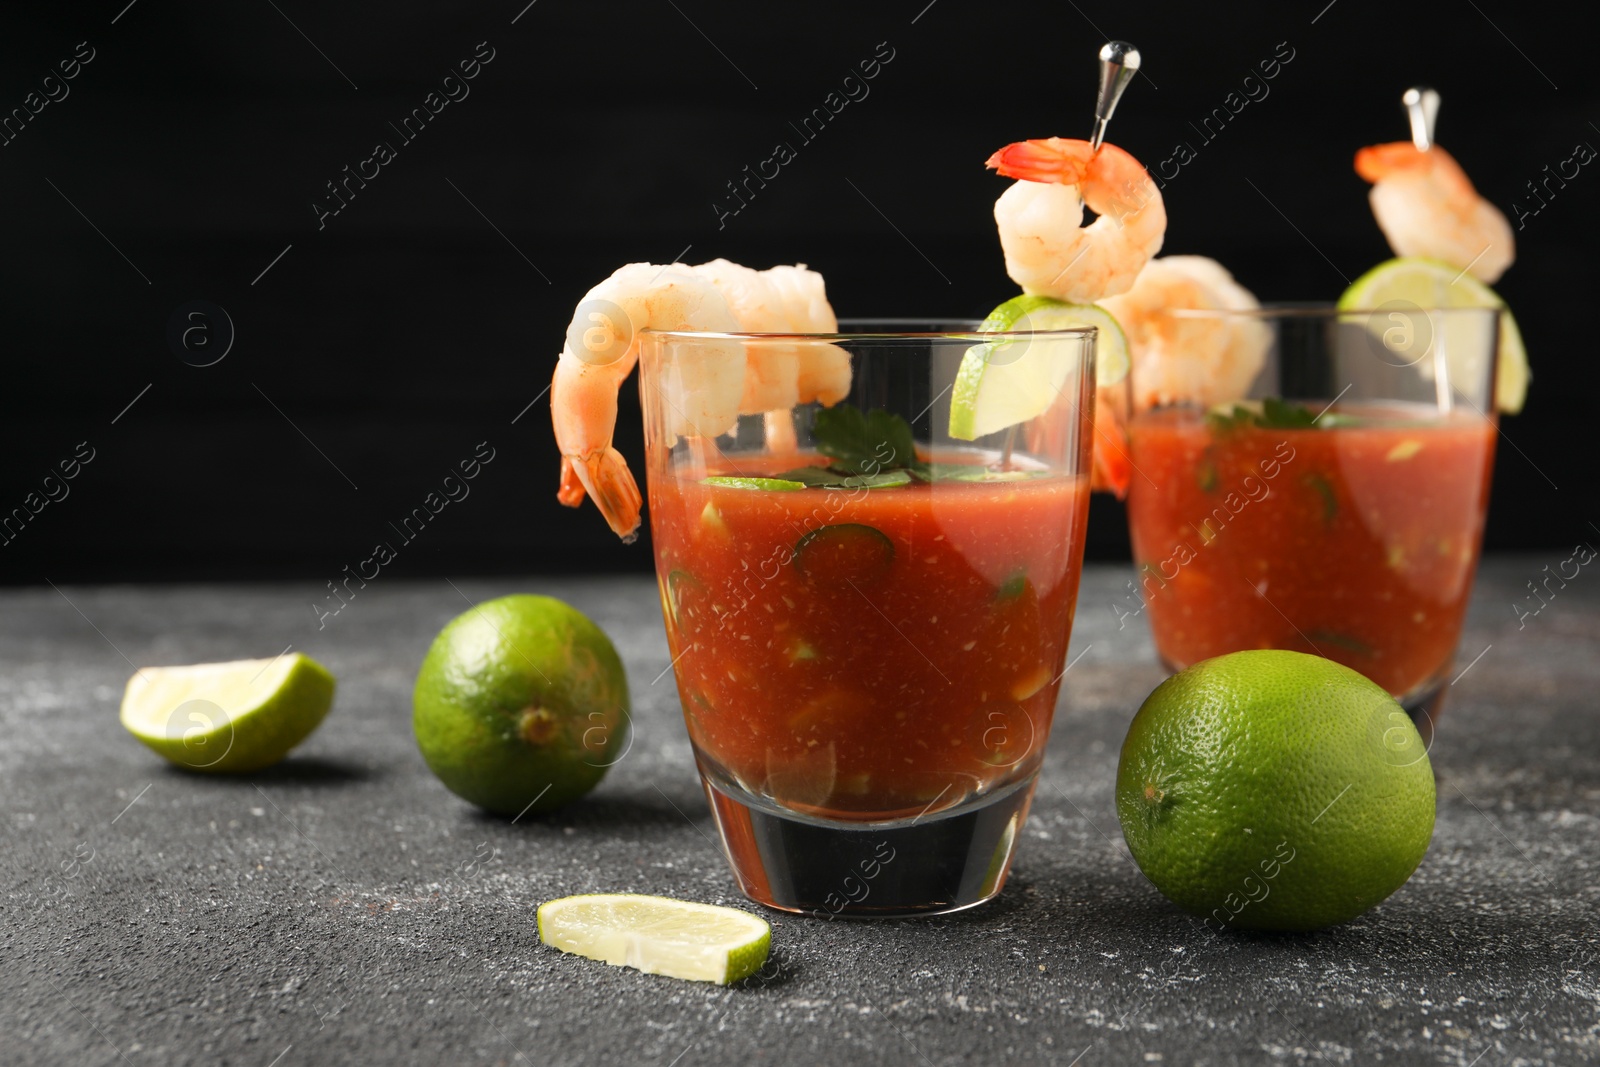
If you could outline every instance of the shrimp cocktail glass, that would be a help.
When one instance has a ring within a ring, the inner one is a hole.
[[[1133,473],[1127,496],[1137,576],[1117,616],[1148,614],[1158,653],[1172,671],[1222,653],[1259,648],[1295,649],[1334,659],[1368,676],[1400,700],[1429,737],[1459,638],[1479,554],[1495,448],[1495,374],[1500,311],[1493,308],[1425,309],[1396,305],[1373,311],[1325,307],[1169,311],[1167,340],[1174,351],[1227,351],[1235,383],[1249,382],[1234,395],[1218,395],[1219,375],[1201,401],[1170,402],[1154,362],[1136,359],[1128,381],[1128,433]]]
[[[732,870],[748,897],[775,908],[815,915],[886,916],[953,911],[980,903],[1000,892],[1025,818],[1049,733],[1074,614],[1087,505],[1094,396],[1093,329],[978,334],[975,324],[894,324],[848,324],[846,332],[777,334],[644,331],[640,352],[649,517],[673,668],[696,761]],[[777,408],[748,400],[769,386],[788,400]]]

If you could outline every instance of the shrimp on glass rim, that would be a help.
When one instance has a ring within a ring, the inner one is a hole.
[[[1494,284],[1515,258],[1514,236],[1509,221],[1497,207],[1480,196],[1458,163],[1436,143],[1424,149],[1411,142],[1395,142],[1360,148],[1355,157],[1356,173],[1373,184],[1369,197],[1374,216],[1396,256],[1423,256],[1461,267],[1486,284]]]
[[[575,508],[591,496],[614,532],[630,542],[637,534],[642,495],[624,457],[612,445],[619,390],[637,362],[643,328],[736,332],[740,326],[716,286],[676,265],[666,267],[641,263],[625,265],[586,294],[568,327],[551,386],[552,425],[562,456],[559,502]],[[723,351],[709,347],[703,350],[713,357],[697,370],[704,389],[695,429],[720,431],[736,419],[737,403],[745,381],[744,353],[735,344]]]
[[[1128,292],[1102,301],[1102,306],[1117,319],[1129,341],[1133,410],[1185,402],[1208,407],[1246,394],[1263,367],[1272,336],[1266,325],[1248,316],[1185,316],[1174,311],[1257,310],[1260,302],[1217,261],[1197,255],[1177,255],[1152,259]]]
[[[848,353],[834,346],[811,343],[782,344],[770,341],[752,349],[739,408],[739,414],[763,413],[765,443],[771,453],[792,453],[798,450],[792,408],[818,399],[829,407],[848,393],[851,377]],[[801,264],[758,271],[721,258],[691,268],[692,272],[714,283],[726,299],[743,333],[834,333],[838,323],[827,300],[822,276]]]
[[[1068,303],[1087,304],[1128,291],[1142,268],[1162,247],[1167,219],[1161,192],[1142,165],[1131,154],[1107,142],[1096,148],[1088,141],[1052,137],[1013,143],[994,153],[985,165],[1006,176],[1020,179],[995,202],[994,210],[1008,275],[1028,294],[1045,295]],[[1087,226],[1081,225],[1085,205],[1099,216]]]
[[[651,329],[720,333],[832,331],[836,329],[820,276],[799,266],[774,268],[775,277],[721,259],[695,267],[638,263],[620,268],[583,297],[569,325],[551,385],[552,422],[562,459],[558,501],[573,508],[592,497],[613,531],[630,543],[637,535],[643,497],[623,455],[612,446],[619,390],[638,361],[642,330]],[[664,397],[673,436],[713,437],[734,428],[740,414],[786,414],[793,404],[820,398],[830,404],[849,391],[850,364],[829,368],[814,386],[807,381],[805,359],[767,359],[767,345],[759,362],[748,358],[743,343],[733,338],[694,346],[693,354],[675,362],[663,379]],[[805,320],[796,322],[795,307],[804,308]]]

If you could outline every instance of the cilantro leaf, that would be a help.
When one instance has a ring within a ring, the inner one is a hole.
[[[913,433],[906,419],[882,409],[864,413],[855,408],[843,404],[818,410],[812,428],[817,450],[833,460],[832,466],[852,474],[876,474],[895,469],[919,470],[924,466],[916,455]]]
[[[810,487],[823,487],[836,484],[843,475],[826,467],[809,466],[784,471],[777,474],[777,478],[799,482]]]
[[[1214,434],[1223,434],[1240,428],[1259,425],[1259,414],[1247,406],[1235,404],[1230,411],[1225,408],[1214,409],[1207,414],[1206,419],[1208,426]]]
[[[1310,429],[1360,425],[1363,421],[1353,416],[1332,412],[1313,413],[1307,406],[1274,397],[1268,397],[1259,402],[1259,407],[1251,402],[1216,407],[1207,414],[1207,422],[1213,433],[1224,433],[1237,429],[1250,427],[1265,429]]]
[[[836,485],[841,488],[866,488],[870,489],[899,487],[910,484],[913,480],[911,474],[902,468],[878,473],[849,476],[840,478]]]
[[[1258,425],[1268,429],[1302,429],[1314,427],[1317,417],[1307,407],[1272,397],[1263,399],[1263,408]]]

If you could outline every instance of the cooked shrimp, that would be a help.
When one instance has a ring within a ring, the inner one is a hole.
[[[801,263],[791,266],[783,265],[775,266],[762,273],[780,297],[792,329],[798,332],[832,333],[837,331],[837,320],[826,295],[825,283],[821,274]]]
[[[823,276],[806,268],[805,263],[792,266],[776,266],[763,273],[782,300],[794,331],[814,333],[835,333],[838,329],[836,316],[827,298]],[[799,346],[798,403],[818,401],[825,406],[831,406],[849,395],[852,381],[850,357],[845,350],[835,345],[812,342]]]
[[[746,346],[750,356],[739,414],[764,414],[765,442],[770,453],[790,453],[798,447],[791,407],[819,399],[828,407],[849,393],[851,370],[848,353],[836,346],[810,342],[787,345],[774,340]],[[800,264],[756,271],[721,258],[691,269],[719,286],[744,332],[777,333],[833,333],[838,323],[828,301],[822,276]]]
[[[797,331],[782,297],[771,283],[767,274],[724,259],[718,259],[689,268],[693,273],[711,282],[723,296],[743,332],[768,333],[787,333]],[[799,353],[797,346],[773,342],[760,342],[747,347],[747,371],[738,408],[740,415],[790,410],[798,401]]]
[[[637,361],[641,330],[648,328],[735,332],[741,327],[716,287],[678,265],[629,264],[586,293],[569,326],[551,386],[552,421],[562,457],[560,502],[574,508],[591,495],[614,532],[628,542],[637,535],[642,497],[624,458],[612,445],[618,391]],[[715,436],[735,425],[745,377],[745,356],[736,342],[693,346],[664,373],[663,390],[671,433]]]
[[[1271,335],[1265,324],[1248,316],[1223,318],[1171,314],[1175,310],[1251,310],[1259,308],[1258,300],[1212,258],[1184,255],[1152,259],[1127,293],[1104,300],[1100,305],[1117,319],[1128,339],[1132,366],[1130,372],[1134,409],[1184,402],[1207,406],[1244,397],[1263,367]]]
[[[994,209],[1008,274],[1026,293],[1050,296],[1071,303],[1087,304],[1128,291],[1147,262],[1161,249],[1167,220],[1161,193],[1141,164],[1125,151],[1108,143],[1095,150],[1088,141],[1051,138],[1012,143],[991,156],[986,165],[1018,181],[997,199]],[[1085,205],[1100,216],[1087,226],[1081,226]]]
[[[1355,171],[1374,185],[1369,198],[1376,219],[1396,256],[1428,256],[1465,269],[1487,285],[1495,282],[1515,259],[1513,231],[1503,212],[1479,195],[1457,162],[1436,144],[1423,151],[1410,142],[1395,142],[1362,148],[1355,156]]]
[[[826,296],[824,280],[819,273],[807,269],[805,264],[775,266],[762,273],[782,302],[793,332],[834,333],[838,329],[836,316]],[[809,340],[796,346],[796,403],[819,401],[825,406],[831,406],[849,394],[852,378],[850,355],[839,346]],[[797,447],[792,411],[768,410],[765,415],[764,428],[768,450],[773,453],[794,452]]]

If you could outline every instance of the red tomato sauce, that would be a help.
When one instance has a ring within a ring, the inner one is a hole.
[[[1075,608],[1088,497],[1088,480],[1040,471],[1013,481],[940,480],[890,488],[775,491],[702,484],[697,478],[651,478],[649,506],[667,631],[689,734],[707,777],[799,812],[838,819],[883,820],[939,810],[1035,772],[1048,735]],[[770,475],[773,471],[743,463],[708,474]]]
[[[1340,407],[1339,412],[1360,421],[1330,428],[1284,429],[1218,425],[1193,410],[1169,409],[1137,415],[1128,426],[1134,474],[1127,499],[1138,583],[1118,617],[1147,611],[1159,654],[1175,670],[1223,653],[1260,647],[1314,652],[1352,667],[1400,697],[1432,684],[1447,670],[1456,649],[1479,555],[1493,462],[1496,424],[1474,412],[1424,420],[1401,406]]]

